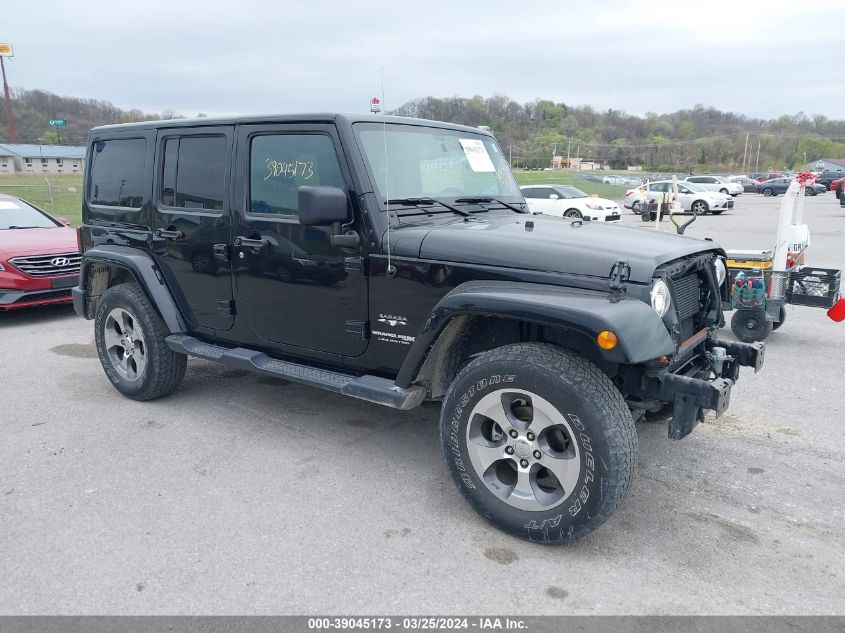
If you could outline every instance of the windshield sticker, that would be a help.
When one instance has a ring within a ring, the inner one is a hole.
[[[482,141],[478,139],[458,139],[461,146],[467,158],[471,169],[476,172],[496,172],[495,167]]]
[[[0,209],[5,210],[17,209],[21,209],[21,207],[13,202],[9,201],[0,201]]]

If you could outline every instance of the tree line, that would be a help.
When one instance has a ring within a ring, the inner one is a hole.
[[[821,158],[845,158],[845,121],[829,119],[822,115],[807,116],[802,112],[769,120],[754,118],[701,105],[667,114],[647,113],[643,116],[632,115],[616,109],[600,111],[590,106],[573,106],[542,99],[520,104],[503,94],[490,97],[424,97],[405,103],[390,114],[446,121],[472,126],[488,126],[498,138],[500,144],[516,166],[543,167],[548,165],[552,155],[596,161],[618,170],[634,164],[655,171],[683,170],[688,171],[744,170],[794,169]]]
[[[22,143],[41,143],[46,144],[57,143],[60,137],[62,144],[85,144],[89,129],[101,125],[165,119],[185,118],[174,110],[167,110],[161,113],[145,113],[137,109],[123,110],[106,101],[90,99],[60,96],[44,90],[14,89],[12,93],[12,107],[15,118],[18,140]],[[4,100],[0,99],[0,142],[9,141]],[[48,123],[53,118],[64,118],[68,123],[58,131]]]
[[[423,118],[491,128],[515,166],[546,167],[553,155],[597,161],[618,170],[635,164],[652,171],[746,171],[799,168],[820,158],[845,158],[845,121],[829,119],[821,115],[808,116],[801,112],[768,120],[718,110],[698,104],[691,108],[664,114],[649,112],[642,116],[631,115],[620,109],[598,110],[590,106],[573,106],[542,99],[520,104],[503,94],[490,97],[424,97],[407,102],[389,113],[403,116]],[[58,142],[57,131],[48,124],[51,118],[65,118],[68,124],[58,131],[63,143],[84,144],[89,129],[98,125],[184,117],[177,112],[145,113],[137,109],[123,110],[106,101],[59,96],[44,90],[18,90],[13,91],[12,103],[20,142],[53,143]],[[5,103],[0,99],[0,141],[7,141]]]

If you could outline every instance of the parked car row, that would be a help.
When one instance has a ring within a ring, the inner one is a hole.
[[[767,197],[785,193],[794,179],[790,177],[788,178],[777,178],[758,183],[756,186],[755,191]],[[807,183],[805,187],[805,195],[813,196],[825,193],[828,189],[824,184],[817,183]]]

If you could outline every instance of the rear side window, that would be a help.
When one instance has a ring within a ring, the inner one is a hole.
[[[325,186],[346,187],[331,138],[321,134],[268,134],[254,137],[251,142],[250,153],[250,213],[298,216],[298,186]]]
[[[144,170],[146,154],[146,139],[113,139],[95,141],[92,150],[89,202],[97,205],[136,208],[140,208],[143,203]]]
[[[222,210],[225,185],[225,171],[227,156],[227,141],[224,135],[170,138],[165,141],[162,179],[161,202],[167,206],[181,208],[203,210]]]

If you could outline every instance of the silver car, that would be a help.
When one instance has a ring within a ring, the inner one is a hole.
[[[724,194],[728,194],[734,196],[740,195],[744,190],[743,186],[722,176],[707,175],[705,176],[691,176],[686,178],[684,182],[694,183],[712,191],[717,191]]]
[[[731,196],[715,191],[710,191],[696,184],[680,180],[677,184],[678,198],[683,211],[690,211],[698,215],[703,215],[708,213],[720,214],[734,207],[734,201]],[[646,202],[659,202],[668,201],[672,194],[672,181],[665,180],[650,183],[639,188],[629,190],[626,194],[624,206],[639,214]]]

